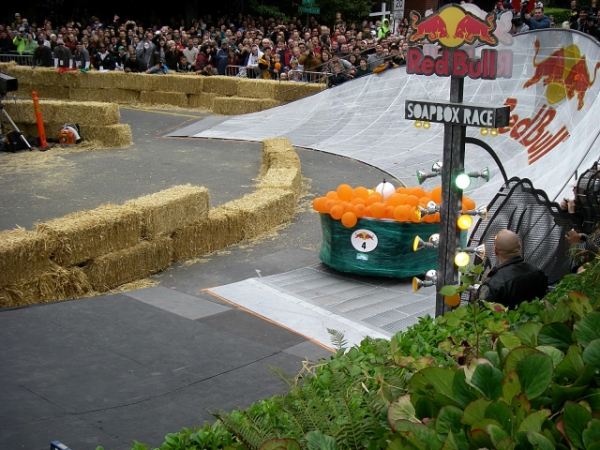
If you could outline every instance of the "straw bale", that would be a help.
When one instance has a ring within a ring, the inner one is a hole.
[[[89,102],[104,102],[130,104],[139,101],[140,93],[141,92],[134,90],[113,88],[113,89],[76,88],[69,91],[69,99],[78,101]]]
[[[67,123],[90,123],[96,126],[118,124],[120,117],[120,111],[118,105],[114,104],[97,102],[71,102],[56,100],[42,100],[40,104],[42,116],[45,124],[50,123],[62,124]],[[6,104],[6,111],[15,119],[22,123],[35,124],[37,123],[32,101],[18,100],[15,108],[15,102],[10,102]]]
[[[22,228],[0,232],[0,286],[11,284],[17,284],[23,281],[31,279],[48,270],[50,263],[49,256],[52,249],[49,245],[46,235],[33,231],[28,231]]]
[[[88,263],[83,269],[95,290],[104,291],[126,283],[131,282],[168,268],[171,264],[173,249],[172,240],[168,237],[162,237],[156,240],[143,241],[134,246],[101,256]]]
[[[199,94],[190,94],[188,97],[189,107],[196,108],[203,108],[207,109],[212,110],[214,106],[214,102],[217,95],[212,93],[203,92]]]
[[[77,267],[64,268],[53,263],[49,270],[32,280],[19,284],[15,284],[4,286],[0,288],[0,307],[8,307],[28,305],[76,298],[80,298],[92,292],[92,287],[87,277],[81,268]]]
[[[301,185],[302,179],[300,167],[293,168],[270,168],[264,176],[260,180],[258,187],[258,189],[279,189],[290,190],[297,196],[299,196],[301,191]]]
[[[37,68],[31,71],[31,84],[36,88],[43,86],[51,86],[78,87],[79,77],[83,75],[80,71],[71,71],[63,73],[59,73],[55,68]]]
[[[291,220],[294,215],[297,197],[291,190],[275,189],[260,189],[252,193],[246,195],[239,199],[229,202],[221,206],[225,209],[230,212],[238,215],[243,234],[243,239],[251,239],[275,227]]]
[[[80,125],[80,135],[84,141],[93,141],[106,148],[125,148],[133,145],[131,128],[129,124],[114,124],[116,125],[98,126]]]
[[[278,99],[279,89],[278,82],[270,80],[251,79],[239,79],[237,96],[247,98],[269,99],[276,100]]]
[[[282,100],[286,102],[290,102],[296,100],[318,93],[326,89],[326,85],[319,83],[296,83],[288,82],[284,83],[282,82],[281,90]]]
[[[188,94],[198,94],[202,92],[203,84],[203,77],[197,75],[193,73],[191,74],[170,74],[161,76],[159,86],[160,90],[166,92],[178,92]]]
[[[38,86],[32,84],[27,87],[26,97],[31,98],[33,91],[37,92],[38,97],[40,100],[51,99],[64,100],[69,98],[70,93],[70,89],[67,87],[55,85],[56,86]]]
[[[140,103],[155,104],[161,105],[161,104],[177,106],[182,107],[188,107],[188,99],[186,94],[181,92],[173,92],[151,91],[142,91],[140,94]]]
[[[262,150],[261,173],[263,176],[269,168],[293,168],[300,167],[300,160],[292,145],[288,139],[284,138],[271,138],[262,141]]]
[[[141,235],[138,215],[136,211],[116,205],[103,205],[93,210],[87,210],[74,213],[46,222],[36,224],[36,229],[48,235],[50,240],[54,240],[54,245],[52,258],[58,263],[64,266],[79,264],[102,255],[138,244]]]
[[[12,77],[17,78],[19,86],[24,85],[28,85],[32,84],[32,80],[34,71],[29,67],[24,66],[8,65],[4,66],[3,64],[1,71]]]
[[[213,252],[242,240],[244,236],[243,229],[241,225],[242,217],[235,211],[229,210],[222,205],[209,211],[207,219],[199,223],[187,226],[177,230],[172,236],[174,249],[173,260],[178,261]]]
[[[132,208],[137,211],[141,222],[141,230],[142,236],[152,239],[160,235],[170,234],[179,228],[207,219],[210,201],[208,188],[188,185],[177,186],[149,195],[138,198],[125,203],[124,207]]]
[[[204,79],[203,82],[203,92],[211,93],[216,94],[219,96],[233,96],[237,95],[238,89],[238,84],[241,79],[237,77],[217,76],[212,76]]]
[[[256,99],[236,97],[216,97],[214,103],[213,112],[217,114],[230,115],[240,115],[265,110],[279,105],[279,101],[268,99]]]

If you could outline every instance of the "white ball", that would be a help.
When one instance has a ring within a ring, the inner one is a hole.
[[[396,192],[396,188],[395,187],[392,183],[386,182],[381,182],[383,183],[378,184],[375,190],[380,194],[381,194],[384,201],[391,195]]]

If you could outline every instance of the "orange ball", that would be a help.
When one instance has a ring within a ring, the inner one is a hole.
[[[377,193],[374,193],[370,195],[369,196],[366,200],[366,204],[369,206],[377,202],[382,202],[383,200],[381,194]]]
[[[402,222],[404,222],[408,220],[410,212],[410,206],[406,205],[398,205],[394,210],[394,217],[397,221]]]
[[[344,226],[348,228],[351,228],[355,226],[358,220],[356,215],[352,212],[347,212],[342,216],[341,221]]]
[[[386,201],[388,205],[395,207],[400,205],[403,204],[404,197],[404,194],[394,193],[389,196]]]
[[[382,202],[376,202],[370,205],[370,209],[371,213],[374,218],[379,219],[383,218],[385,214],[386,205]]]
[[[347,184],[341,184],[337,189],[337,194],[340,199],[345,201],[349,201],[353,199],[354,195],[354,189],[350,186]]]
[[[414,187],[409,189],[409,193],[419,198],[423,197],[425,196],[425,192],[423,188],[419,187]]]
[[[332,200],[330,199],[326,201],[324,207],[324,212],[325,214],[329,214],[331,210],[332,207],[336,205],[336,200]]]
[[[410,214],[409,219],[410,217],[411,222],[416,223],[420,223],[421,221],[420,213],[419,212],[417,208],[418,207],[411,207]]]
[[[359,186],[354,189],[354,197],[360,198],[364,200],[366,200],[369,195],[367,188],[363,187],[364,186]]]
[[[390,219],[394,219],[394,211],[395,207],[390,205],[387,205],[385,209],[384,218]]]
[[[349,202],[352,203],[354,205],[359,205],[357,204],[365,205],[365,200],[361,198],[354,198]]]
[[[419,197],[416,196],[411,194],[412,195],[407,195],[405,202],[407,205],[414,206],[418,206],[419,204]]]
[[[330,191],[326,194],[326,198],[334,200],[337,200],[339,198],[337,192],[335,191]]]
[[[278,61],[277,63],[275,63],[274,67],[276,70],[280,70],[281,69],[281,65]]]
[[[327,198],[323,197],[318,197],[313,200],[313,209],[320,213],[325,213],[325,205],[328,200]]]
[[[433,188],[431,192],[431,196],[432,200],[436,202],[437,204],[441,204],[442,198],[442,187],[440,186],[436,186],[438,187]]]
[[[409,188],[403,186],[396,188],[396,192],[402,194],[407,194],[407,196],[410,192],[409,193]]]
[[[354,207],[354,214],[359,218],[363,217],[365,215],[366,207],[362,204],[356,204]]]
[[[423,207],[427,207],[426,206],[432,199],[428,197],[424,196],[426,197],[421,197],[419,200],[419,205]]]
[[[354,210],[354,205],[348,202],[346,202],[346,205],[344,207],[344,211],[345,213],[349,212],[353,212]]]
[[[436,221],[435,215],[431,214],[429,214],[422,217],[422,221],[426,222],[427,223],[435,223]]]
[[[468,210],[476,209],[475,208],[475,202],[471,199],[465,196],[463,196],[462,202],[463,212],[465,212]]]
[[[336,205],[331,208],[330,213],[331,217],[336,220],[340,220],[344,213],[344,208],[340,205]]]

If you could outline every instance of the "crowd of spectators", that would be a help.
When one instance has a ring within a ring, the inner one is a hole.
[[[0,24],[0,54],[15,53],[32,56],[34,66],[57,67],[62,70],[76,69],[105,71],[120,70],[126,72],[156,74],[174,72],[193,73],[206,76],[223,75],[293,81],[324,81],[334,86],[354,78],[404,64],[411,30],[407,19],[398,22],[394,30],[388,19],[347,24],[338,12],[332,26],[318,23],[316,17],[311,17],[308,26],[295,16],[288,22],[239,14],[234,18],[226,16],[214,20],[209,16],[187,23],[163,25],[155,24],[146,29],[141,23],[131,20],[121,20],[116,14],[110,23],[103,23],[95,16],[86,23],[71,21],[55,26],[49,19],[37,24],[15,13],[13,24]],[[542,4],[536,4],[532,15],[523,11],[514,13],[511,33],[515,34],[529,30],[556,26],[552,17],[544,16]],[[568,26],[598,37],[596,0],[592,2],[592,7],[578,8],[574,0],[571,7],[573,14]],[[497,2],[494,12],[499,16],[510,8],[510,3]]]

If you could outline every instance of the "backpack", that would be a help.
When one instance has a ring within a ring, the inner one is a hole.
[[[79,132],[78,126],[74,124],[64,124],[61,129],[58,136],[58,140],[61,145],[73,145],[79,143],[81,139]]]
[[[13,152],[13,153],[19,150],[23,150],[28,148],[23,142],[20,134],[15,131],[10,131],[4,136],[3,151]]]

